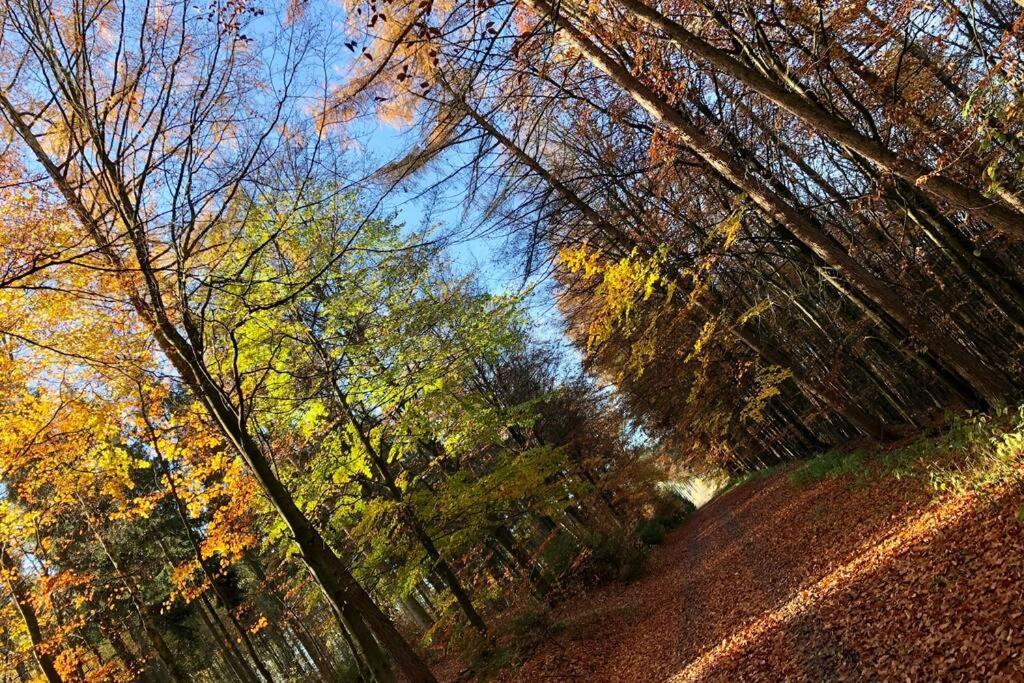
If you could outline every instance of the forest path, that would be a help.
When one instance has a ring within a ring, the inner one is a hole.
[[[987,494],[931,495],[920,480],[886,478],[864,484],[838,478],[795,487],[787,470],[733,489],[698,510],[651,555],[647,574],[632,584],[611,584],[561,606],[553,617],[564,628],[501,680],[510,681],[617,681],[639,683],[667,681],[890,680],[1024,680],[1024,525],[1016,517],[1024,497],[1019,489]]]

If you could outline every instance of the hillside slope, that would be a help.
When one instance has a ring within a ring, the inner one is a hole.
[[[634,584],[609,586],[560,608],[554,618],[561,628],[503,681],[592,681],[879,680],[1024,680],[1024,525],[1017,518],[1022,499],[1020,486],[988,492],[934,495],[919,478],[886,478],[857,483],[845,476],[796,486],[789,469],[730,490],[697,512],[652,553],[648,574]]]

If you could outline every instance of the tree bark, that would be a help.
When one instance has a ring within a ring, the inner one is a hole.
[[[402,516],[413,535],[425,550],[439,576],[452,593],[471,625],[486,638],[488,632],[487,627],[457,575],[445,558],[441,555],[429,533],[416,512],[406,500],[391,471],[386,455],[373,445],[364,427],[349,402],[348,396],[340,385],[330,356],[319,338],[310,330],[307,335],[329,376],[330,386],[347,418],[390,497],[400,508]]]
[[[561,15],[545,0],[526,0],[531,6],[552,19],[567,35],[571,43],[598,69],[607,75],[657,121],[665,125],[717,174],[749,195],[771,221],[782,226],[816,255],[842,275],[853,285],[919,340],[928,346],[948,367],[966,380],[988,405],[1001,405],[1013,392],[1012,384],[1001,374],[983,364],[959,341],[935,331],[931,321],[923,320],[913,313],[902,298],[858,263],[810,217],[799,212],[748,172],[731,153],[714,143],[649,87],[639,81]]]
[[[274,678],[263,662],[252,641],[247,630],[233,614],[228,597],[207,564],[200,543],[192,527],[187,510],[178,493],[169,462],[164,458],[157,441],[155,431],[144,410],[143,417],[153,440],[153,447],[169,486],[175,507],[196,561],[199,565],[219,604],[227,615],[262,679],[269,683],[273,683]],[[257,680],[244,656],[238,653],[240,662],[247,675]],[[225,636],[231,644],[233,651],[235,643],[225,631]],[[212,612],[219,625],[223,626],[218,616]],[[204,594],[203,601],[207,600]]]
[[[201,596],[196,608],[201,620],[206,627],[221,653],[222,658],[228,668],[243,683],[251,683],[257,680],[251,671],[243,663],[239,661],[237,652],[233,649],[230,637],[222,623],[215,624],[216,615],[205,596]]]
[[[532,589],[538,597],[544,598],[549,591],[550,586],[545,579],[543,570],[532,556],[515,537],[512,531],[508,526],[502,525],[495,530],[495,539],[515,561],[523,575],[527,578]]]
[[[473,604],[471,599],[454,570],[442,555],[416,512],[405,499],[392,474],[386,458],[372,443],[348,402],[347,398],[332,377],[332,382],[349,420],[393,501],[400,506],[403,517],[413,535],[425,550],[432,563],[432,567],[452,593],[469,622],[476,630],[486,637],[488,633],[486,624]]]
[[[979,192],[940,174],[936,170],[898,155],[880,143],[860,133],[848,122],[828,112],[816,103],[788,90],[688,31],[685,27],[638,0],[615,0],[643,22],[665,33],[676,46],[705,60],[727,75],[738,80],[823,133],[867,158],[880,168],[926,190],[960,210],[969,211],[979,216],[994,227],[1017,238],[1024,238],[1024,215],[1000,203],[987,198]],[[551,15],[551,9],[546,0],[537,0],[536,5],[548,7],[547,14]]]
[[[104,237],[99,222],[70,184],[60,167],[51,159],[36,136],[4,93],[0,92],[0,106],[15,130],[53,181],[102,254],[109,260],[113,269],[125,276],[124,285],[129,302],[152,332],[159,346],[185,384],[201,403],[224,437],[246,464],[288,529],[300,551],[300,556],[336,616],[362,626],[353,629],[353,635],[366,651],[377,647],[377,639],[410,683],[436,683],[436,678],[388,617],[357,582],[340,558],[296,505],[290,493],[277,476],[269,458],[249,432],[240,415],[210,375],[201,357],[173,323],[163,306],[159,281],[154,272],[144,235],[136,228],[129,231],[135,251],[135,267],[128,267]],[[148,299],[139,292],[126,274],[140,273]],[[113,193],[120,202],[130,202],[130,193],[123,186]],[[389,675],[383,666],[378,673],[387,681]],[[129,209],[127,216],[138,215]],[[116,174],[110,181],[117,183]]]
[[[145,635],[156,656],[175,683],[185,683],[191,678],[180,666],[177,659],[168,646],[135,584],[124,570],[100,531],[95,524],[83,501],[79,498],[83,517],[113,570],[129,597],[141,621]]]
[[[45,649],[45,643],[35,610],[33,606],[19,569],[5,546],[0,548],[0,568],[4,573],[8,589],[28,633],[34,659],[49,683],[63,683],[63,679],[58,672],[50,655]]]

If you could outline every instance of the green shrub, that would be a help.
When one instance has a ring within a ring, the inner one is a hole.
[[[695,506],[690,501],[671,491],[664,491],[655,499],[653,516],[651,520],[661,526],[663,531],[667,529],[672,529],[678,526],[685,520],[687,516],[695,510]]]
[[[935,491],[961,491],[965,489],[982,489],[995,483],[1018,480],[1024,471],[1024,405],[1012,410],[1003,409],[991,414],[969,414],[952,418],[941,433],[933,436],[925,436],[896,448],[868,453],[858,451],[849,453],[829,452],[805,463],[790,476],[795,485],[805,485],[825,479],[852,474],[862,481],[874,476],[919,477],[926,479]]]
[[[865,472],[866,457],[864,453],[857,451],[846,453],[835,451],[831,451],[811,459],[791,475],[791,480],[795,485],[804,486],[827,479],[835,478],[850,474],[860,475]]]
[[[664,540],[665,532],[665,527],[656,519],[642,520],[637,527],[636,533],[639,540],[646,545],[659,545]]]
[[[561,576],[571,565],[578,554],[579,547],[574,539],[568,533],[558,533],[546,546],[541,553],[539,559],[542,564],[549,569],[550,573],[556,577]]]
[[[637,578],[644,572],[645,553],[642,547],[630,534],[602,535],[594,534],[587,542],[587,552],[583,561],[579,566],[575,578],[583,584],[594,585],[616,580],[629,582]]]
[[[993,416],[980,415],[965,419],[957,419],[951,429],[944,435],[931,441],[933,449],[944,456],[936,459],[926,467],[930,484],[938,491],[984,490],[991,485],[1008,482],[1019,482],[1024,474],[1024,405],[1012,410],[1002,409]]]
[[[518,614],[510,621],[509,628],[510,633],[519,638],[533,636],[547,630],[550,626],[549,614],[546,610],[538,608],[534,608],[525,610]]]

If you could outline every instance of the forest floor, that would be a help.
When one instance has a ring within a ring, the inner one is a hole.
[[[607,585],[558,607],[551,621],[557,626],[523,662],[501,674],[502,681],[618,681],[634,683],[665,681],[1024,680],[1024,491],[1018,483],[938,495],[923,477],[858,477],[848,474],[799,483],[799,466],[791,466],[733,488],[695,512],[651,553],[646,574],[633,583]]]

